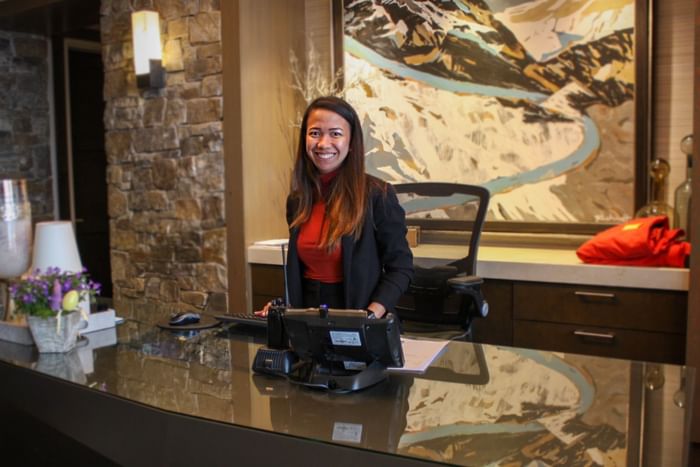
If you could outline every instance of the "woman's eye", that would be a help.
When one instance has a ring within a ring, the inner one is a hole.
[[[342,132],[338,131],[334,131],[336,132],[331,132],[331,135],[334,137],[341,137],[343,136]]]
[[[319,136],[320,132],[316,130],[311,130],[313,131],[309,131],[308,136],[313,137],[315,137],[314,138]]]

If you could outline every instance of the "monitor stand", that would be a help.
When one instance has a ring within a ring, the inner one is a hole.
[[[288,375],[291,382],[313,388],[322,389],[333,392],[342,393],[358,391],[377,384],[386,378],[385,370],[385,366],[377,361],[369,364],[365,370],[357,371],[343,371],[339,372],[335,369],[331,370],[330,368],[319,363],[311,362],[307,364],[305,369],[301,369],[297,373]]]

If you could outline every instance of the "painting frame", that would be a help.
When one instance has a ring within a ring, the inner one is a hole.
[[[634,177],[631,202],[634,212],[647,203],[650,190],[650,179],[648,173],[653,141],[653,96],[652,87],[653,65],[652,42],[653,0],[633,0],[634,8],[634,32],[635,38],[634,61],[634,77],[635,81],[633,102],[634,110],[633,177]],[[559,222],[535,221],[509,221],[500,220],[486,222],[484,230],[489,232],[512,233],[591,235],[610,227],[613,223]],[[332,0],[332,53],[333,69],[340,74],[344,64],[344,48],[343,44],[344,24],[343,18],[344,8],[344,0]],[[436,224],[436,230],[461,230],[460,222],[442,221]]]

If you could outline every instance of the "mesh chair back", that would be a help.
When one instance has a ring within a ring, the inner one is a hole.
[[[408,320],[440,324],[458,324],[466,329],[470,324],[473,314],[470,310],[472,303],[469,297],[455,295],[447,284],[447,280],[458,275],[476,275],[478,249],[489,201],[489,191],[481,186],[450,183],[432,182],[398,184],[394,185],[400,203],[406,212],[407,224],[421,227],[422,234],[446,231],[459,232],[468,248],[464,256],[451,258],[441,261],[431,260],[430,264],[423,264],[420,259],[414,260],[415,272],[414,279],[407,294],[402,298],[397,307],[398,314],[404,320]]]
[[[461,258],[454,258],[452,262],[460,271],[470,275],[476,274],[476,260],[478,253],[478,248],[486,216],[490,195],[486,188],[474,185],[436,182],[427,182],[423,183],[393,184],[400,203],[406,212],[407,224],[419,226],[423,230],[446,231],[457,231],[468,234],[468,245],[469,249],[467,255]]]

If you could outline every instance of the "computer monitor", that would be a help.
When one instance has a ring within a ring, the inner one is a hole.
[[[311,309],[287,309],[283,316],[284,327],[292,350],[296,353],[300,360],[299,370],[289,376],[292,381],[308,386],[322,388],[339,392],[354,391],[376,384],[385,378],[384,370],[388,367],[402,367],[404,362],[398,319],[390,312],[384,319],[369,319],[365,310],[327,309],[309,308]]]

